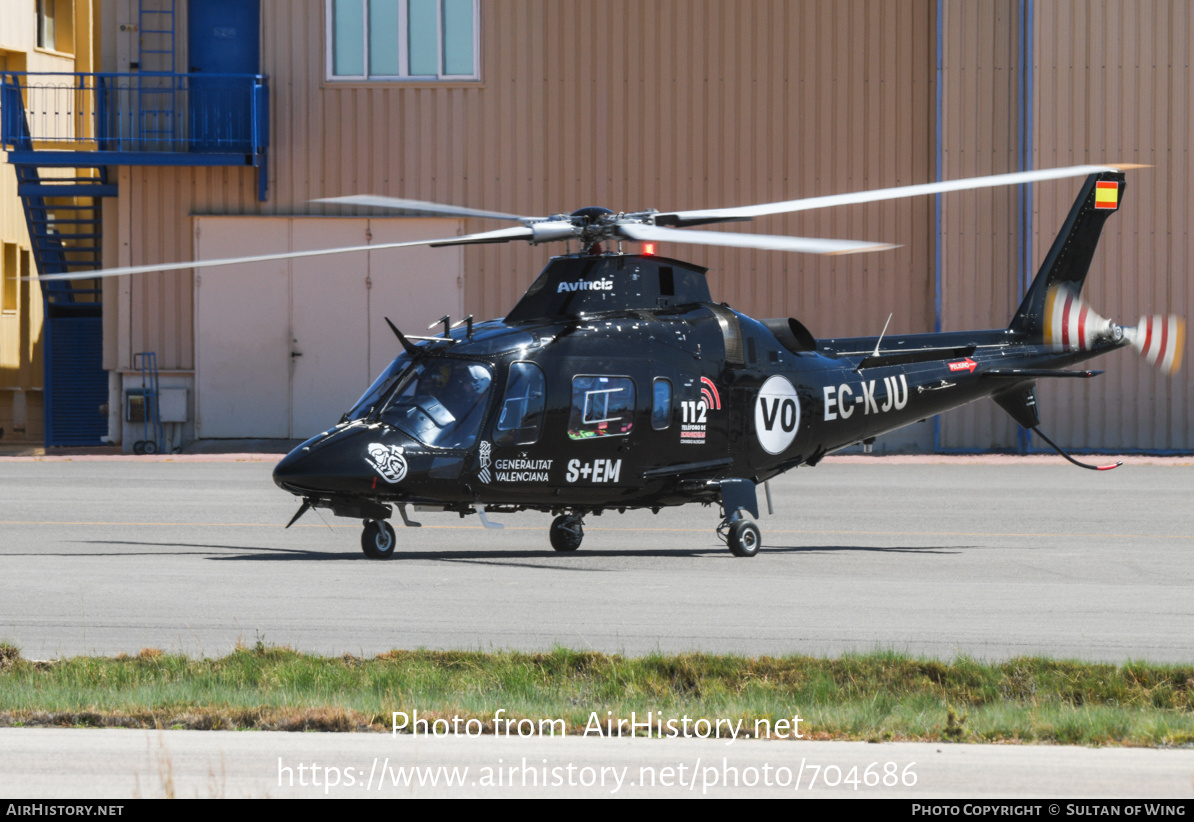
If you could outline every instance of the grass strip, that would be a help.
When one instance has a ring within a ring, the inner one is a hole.
[[[112,726],[158,728],[391,731],[393,711],[430,722],[457,719],[456,732],[548,733],[591,736],[617,734],[620,720],[655,718],[652,736],[727,736],[737,726],[739,738],[773,732],[800,716],[799,729],[804,739],[902,740],[1148,746],[1194,746],[1194,666],[1092,664],[1033,657],[991,664],[966,658],[945,662],[885,652],[848,655],[833,659],[798,656],[750,658],[707,654],[625,656],[557,649],[547,653],[393,650],[373,658],[313,656],[259,642],[220,658],[191,658],[147,648],[134,656],[69,658],[51,661],[24,660],[15,646],[0,642],[0,725]],[[633,731],[623,722],[622,736]]]

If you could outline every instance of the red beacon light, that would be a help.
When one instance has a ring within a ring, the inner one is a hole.
[[[656,252],[655,243],[643,243],[642,250],[642,254],[645,256],[654,256]]]

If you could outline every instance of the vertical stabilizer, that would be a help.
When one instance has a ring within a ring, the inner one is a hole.
[[[1010,325],[1011,330],[1037,335],[1042,334],[1047,293],[1054,287],[1063,286],[1074,296],[1081,292],[1106,219],[1119,208],[1125,189],[1124,172],[1108,171],[1088,176],[1064,224]]]

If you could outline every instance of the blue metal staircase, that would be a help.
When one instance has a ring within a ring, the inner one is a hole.
[[[42,284],[45,316],[45,442],[47,446],[98,445],[107,433],[107,419],[99,407],[108,401],[107,377],[102,367],[102,293],[97,280],[67,281],[48,281]],[[17,163],[18,194],[23,203],[38,275],[96,270],[102,266],[102,197],[115,195],[117,186],[108,184],[104,168],[82,167],[53,170],[63,176],[45,176],[37,166]]]
[[[39,276],[98,270],[102,264],[101,198],[117,196],[117,186],[106,176],[111,165],[246,166],[257,168],[259,199],[266,199],[269,95],[265,76],[254,74],[186,74],[143,70],[132,74],[0,72],[0,144],[16,171]],[[45,397],[47,445],[98,445],[107,431],[107,418],[98,411],[108,400],[107,374],[102,369],[102,293],[97,279],[42,282],[45,316]],[[141,0],[142,25],[141,59],[173,68],[173,0],[157,0],[153,7]]]
[[[45,329],[44,335],[45,441],[47,446],[99,445],[107,430],[107,418],[99,409],[108,399],[107,376],[102,367],[102,294],[97,280],[43,282]],[[116,195],[116,186],[108,182],[106,167],[86,165],[86,153],[73,153],[84,165],[40,167],[36,162],[13,162],[17,178],[17,194],[22,200],[36,268],[40,275],[97,270],[102,266],[102,197]],[[26,145],[31,144],[27,120],[18,95],[5,86],[0,109],[6,123]]]
[[[100,198],[116,195],[117,186],[108,182],[106,167],[79,167],[60,169],[68,176],[46,175],[37,165],[15,164],[19,193],[23,203],[38,274],[53,274],[99,269],[102,265],[102,216]],[[44,284],[53,293],[66,293],[59,287],[71,284],[51,281]]]
[[[99,445],[108,430],[107,418],[99,408],[108,401],[107,376],[102,367],[102,298],[98,280],[50,281],[42,283],[45,315],[44,362],[45,442],[47,446]],[[100,197],[114,195],[116,186],[107,185],[100,170],[97,176],[86,175],[87,168],[65,169],[69,177],[42,177],[36,166],[17,165],[18,192],[23,202],[38,275],[96,270],[102,266],[102,221]]]

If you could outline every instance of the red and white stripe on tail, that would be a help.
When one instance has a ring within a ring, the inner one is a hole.
[[[1166,374],[1176,373],[1180,368],[1185,337],[1185,324],[1183,319],[1175,315],[1155,315],[1147,317],[1142,315],[1136,328],[1124,328],[1125,335],[1135,349],[1150,363]]]

